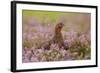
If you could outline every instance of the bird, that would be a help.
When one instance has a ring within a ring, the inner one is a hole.
[[[53,43],[59,44],[58,45],[60,49],[63,45],[64,46],[63,38],[62,35],[61,31],[64,25],[64,24],[60,22],[61,23],[56,24],[55,29],[55,33],[53,39],[52,38]]]
[[[64,49],[68,50],[67,49],[67,47],[64,43],[63,37],[61,31],[64,25],[62,22],[58,22],[60,23],[57,23],[54,30],[54,34],[53,38],[44,45],[45,50],[46,49],[50,49],[50,45],[53,43],[54,44],[58,44],[58,46],[59,48],[64,47]]]

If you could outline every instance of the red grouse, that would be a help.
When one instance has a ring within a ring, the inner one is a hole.
[[[54,33],[55,31],[54,36],[48,43],[45,43],[47,44],[43,47],[46,49],[50,49],[50,45],[53,44],[58,44],[59,48],[64,47],[64,49],[67,49],[65,45],[64,44],[64,43],[61,31],[64,25],[64,24],[60,22],[61,23],[56,24],[55,29]]]

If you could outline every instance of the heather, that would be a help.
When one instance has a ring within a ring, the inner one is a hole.
[[[86,13],[75,13],[67,12],[69,13],[61,12],[54,12],[36,11],[32,11],[24,10],[23,13],[23,27],[22,40],[23,38],[22,44],[23,48],[22,49],[22,59],[23,63],[34,62],[58,61],[76,60],[84,60],[91,59],[91,40],[90,23],[90,14]],[[53,38],[55,34],[55,27],[57,23],[58,23],[61,22],[65,25],[64,26],[61,31],[61,33],[63,40],[65,46],[58,47],[60,46],[56,43],[52,43],[51,41],[50,45],[45,48],[45,45],[49,45],[48,44]],[[66,49],[65,47],[66,45]]]

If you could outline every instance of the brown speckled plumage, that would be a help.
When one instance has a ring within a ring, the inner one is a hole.
[[[61,23],[56,24],[55,29],[54,33],[55,31],[54,36],[47,44],[46,42],[46,46],[45,44],[44,48],[49,49],[51,44],[53,43],[58,44],[59,48],[63,47],[62,46],[66,49],[67,49],[65,45],[64,44],[64,43],[61,31],[64,25],[64,24],[60,22]]]

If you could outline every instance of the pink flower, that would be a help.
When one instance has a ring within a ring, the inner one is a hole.
[[[30,61],[33,62],[39,62],[38,58],[37,57],[33,55],[34,56],[32,56]]]

